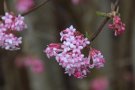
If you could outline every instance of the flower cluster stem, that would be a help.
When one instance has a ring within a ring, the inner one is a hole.
[[[102,21],[102,22],[99,27],[96,33],[95,32],[90,40],[92,42],[99,34],[103,29],[103,28],[109,20],[111,18],[107,17]]]
[[[94,40],[100,33],[103,29],[106,24],[110,19],[109,17],[106,17],[99,26],[97,32],[95,32],[92,36],[90,40],[91,42],[94,41]],[[114,5],[114,10],[116,10],[118,6],[119,2],[119,0],[116,0],[115,4]]]

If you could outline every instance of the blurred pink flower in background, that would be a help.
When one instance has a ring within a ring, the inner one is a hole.
[[[80,2],[80,0],[71,0],[74,5],[78,5]]]
[[[107,78],[105,77],[98,77],[94,79],[90,82],[90,90],[107,90],[109,86],[109,82]]]
[[[34,1],[32,0],[17,0],[16,7],[17,11],[22,13],[26,12],[31,8],[34,6]]]
[[[28,62],[29,61],[31,63],[28,64],[27,62],[28,67],[29,65],[31,69],[33,72],[39,73],[43,72],[44,68],[43,66],[43,62],[40,60],[36,58],[29,58]]]
[[[73,5],[77,5],[86,3],[88,3],[86,2],[90,0],[71,0],[71,2]]]
[[[44,70],[44,66],[42,60],[38,59],[40,58],[29,56],[25,56],[27,57],[19,57],[17,58],[15,63],[17,67],[21,67],[19,68],[23,67],[30,68],[30,70],[36,73],[42,73]]]

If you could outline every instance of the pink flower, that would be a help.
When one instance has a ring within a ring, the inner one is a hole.
[[[34,6],[34,1],[32,0],[17,0],[16,8],[19,12],[23,13],[28,11],[28,10]]]
[[[60,32],[61,39],[59,39],[63,42],[60,44],[56,43],[52,43],[43,51],[47,54],[48,58],[55,56],[56,61],[58,62],[60,66],[61,66],[65,69],[65,73],[66,73],[70,76],[72,75],[77,78],[82,78],[86,77],[87,73],[91,71],[89,69],[95,68],[93,67],[99,68],[104,66],[105,61],[101,52],[95,49],[91,49],[88,57],[85,57],[83,53],[82,52],[83,49],[90,44],[90,41],[88,41],[88,38],[85,38],[84,35],[77,31],[76,30],[73,26],[71,26]],[[92,65],[90,61],[90,60],[92,59]]]
[[[80,53],[75,52],[77,53],[72,52],[68,52],[66,53],[61,53],[56,56],[56,59],[60,66],[61,65],[64,69],[65,67],[65,73],[68,73],[70,77],[72,75],[73,75],[77,78],[82,78],[86,76],[89,71],[88,69],[90,68],[89,65],[89,60],[86,58],[84,58],[84,55]]]
[[[107,78],[105,77],[98,77],[94,79],[93,79],[90,84],[90,90],[107,90],[109,86],[109,82]]]
[[[32,71],[38,73],[40,73],[44,71],[44,68],[42,63],[44,63],[40,60],[33,60],[31,67]]]
[[[24,22],[24,17],[23,17],[20,15],[18,15],[15,19],[14,23],[11,28],[14,30],[19,31],[23,31],[26,27],[27,29],[27,26]]]
[[[80,0],[71,0],[74,5],[78,5],[80,2]]]
[[[97,68],[99,68],[104,67],[105,59],[104,60],[103,56],[100,51],[97,50],[92,48],[89,53],[89,59],[92,60],[92,65]]]
[[[48,45],[48,47],[43,51],[47,54],[48,58],[49,58],[57,55],[58,53],[59,52],[60,52],[61,45],[56,43],[52,43]]]
[[[21,31],[25,29],[26,27],[27,29],[27,26],[24,22],[24,17],[23,17],[20,15],[16,16],[10,13],[6,12],[5,16],[2,16],[2,18],[4,25],[7,29],[17,31]]]
[[[26,59],[24,63],[26,66],[27,67],[29,67],[33,72],[38,73],[42,73],[44,70],[44,66],[42,60],[39,59],[35,57],[26,57]]]
[[[64,51],[68,51],[73,50],[74,51],[78,50],[79,51],[83,49],[85,47],[87,47],[85,46],[90,44],[90,41],[89,43],[88,38],[85,38],[84,35],[77,31],[75,30],[77,29],[73,28],[73,26],[70,26],[70,27],[60,32],[61,37],[61,41],[63,41],[62,48],[64,48]]]
[[[60,32],[61,39],[62,43],[60,44],[53,44],[47,45],[49,46],[45,49],[45,53],[46,53],[48,57],[55,56],[56,60],[59,64],[61,66],[65,69],[65,73],[68,73],[70,77],[72,75],[76,77],[77,78],[82,78],[86,76],[89,71],[90,65],[89,61],[87,57],[84,57],[84,56],[81,52],[82,49],[86,47],[86,46],[90,44],[90,43],[87,38],[84,37],[84,35],[77,31],[76,30],[76,29],[72,27],[74,26],[70,26],[70,27]]]
[[[20,57],[16,59],[16,65],[19,67],[23,67],[30,68],[31,71],[37,73],[42,73],[44,70],[44,66],[42,60],[40,60],[40,59],[36,57],[27,56],[25,57]]]
[[[2,16],[2,20],[3,20],[5,24],[9,24],[12,23],[13,15],[9,14],[11,13],[6,12],[5,15],[6,16]]]
[[[1,17],[2,21],[2,23],[0,23],[0,47],[5,48],[7,50],[17,50],[21,48],[19,46],[22,42],[22,37],[19,37],[15,36],[14,32],[17,32],[15,31],[19,32],[25,29],[26,28],[27,28],[26,24],[24,22],[24,17],[23,17],[20,15],[16,16],[13,14],[9,13],[5,13],[5,14],[6,15]]]
[[[1,46],[1,47],[6,49],[7,50],[16,50],[20,49],[19,46],[20,43],[21,45],[22,41],[22,37],[18,37],[20,38],[14,36],[13,34],[6,34],[8,35],[3,35],[2,39],[3,39],[2,43],[3,43]]]
[[[109,24],[109,28],[113,30],[114,30],[114,35],[117,36],[122,34],[125,30],[125,24],[122,22],[120,17],[118,16],[114,16],[113,19],[113,23],[111,24]]]
[[[86,2],[90,0],[71,0],[71,2],[73,5],[77,5],[85,3],[88,3]]]

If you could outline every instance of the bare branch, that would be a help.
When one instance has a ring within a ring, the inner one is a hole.
[[[109,20],[111,18],[107,17],[102,21],[102,22],[98,28],[97,32],[94,34],[90,40],[92,42],[99,34],[103,29],[103,28]]]
[[[106,17],[99,26],[97,32],[95,32],[92,36],[90,40],[92,42],[100,33],[103,29],[107,22],[109,21],[110,17]],[[119,3],[119,0],[117,0],[114,5],[114,10],[118,10],[117,9]]]

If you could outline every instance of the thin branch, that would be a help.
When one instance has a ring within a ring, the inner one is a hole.
[[[27,12],[20,15],[24,16],[36,10],[49,2],[51,0],[47,0],[43,2],[37,6],[31,9]]]
[[[120,0],[116,0],[116,1],[114,5],[114,10],[116,11],[119,4]]]
[[[107,17],[102,21],[102,22],[98,28],[97,32],[94,34],[93,35],[91,39],[90,38],[91,43],[99,34],[103,29],[103,28],[109,20],[111,18]]]
[[[90,40],[92,42],[100,33],[103,29],[106,24],[110,19],[110,17],[106,17],[99,26],[97,32],[95,32],[92,36]],[[114,10],[116,10],[118,6],[119,2],[119,0],[117,0],[114,5]]]

